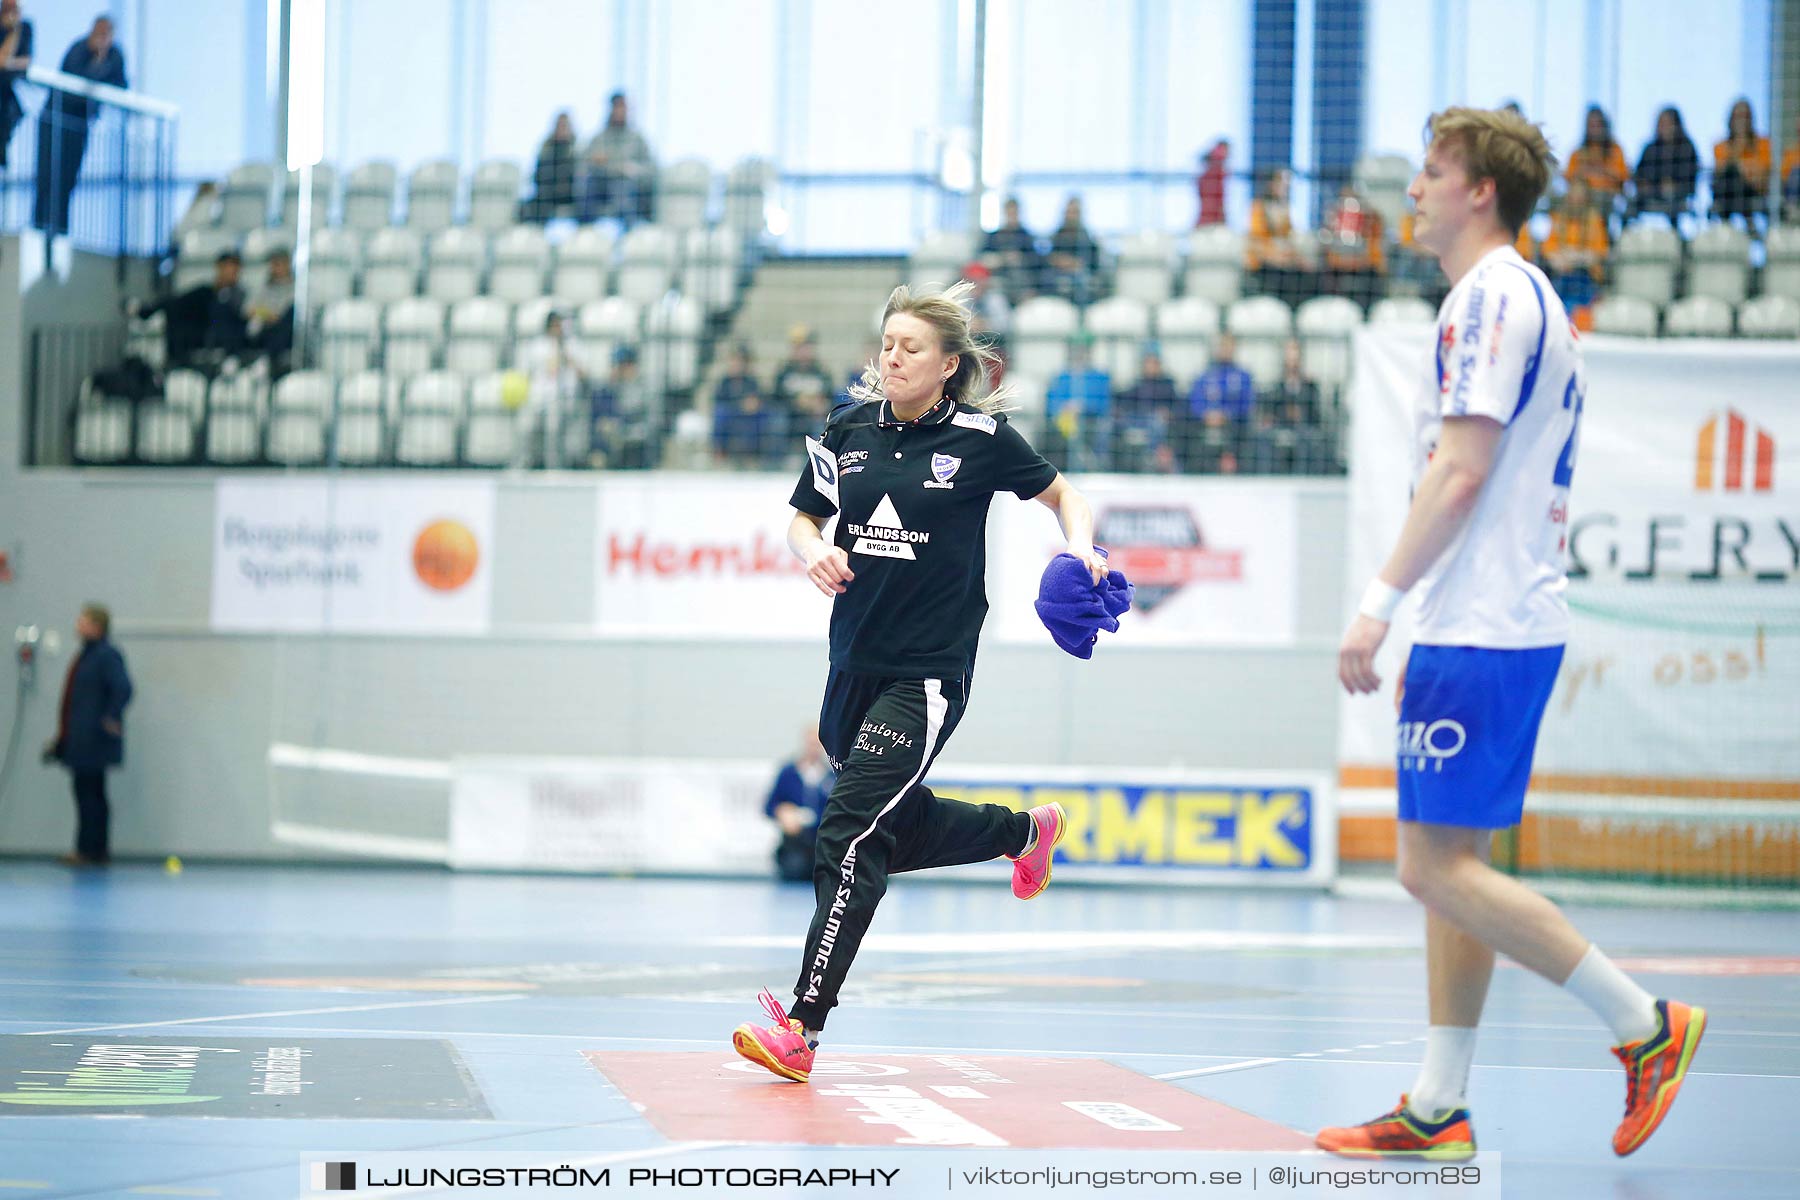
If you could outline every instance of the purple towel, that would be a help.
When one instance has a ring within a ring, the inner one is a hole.
[[[1119,616],[1130,609],[1134,590],[1121,571],[1111,570],[1101,584],[1096,585],[1086,565],[1074,555],[1062,552],[1049,562],[1041,579],[1039,596],[1033,607],[1057,644],[1070,654],[1083,659],[1091,658],[1099,630],[1115,632],[1119,629]]]

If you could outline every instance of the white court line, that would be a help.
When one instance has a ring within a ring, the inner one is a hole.
[[[1370,950],[1421,951],[1422,937],[1347,933],[1303,933],[1215,930],[1128,930],[901,933],[871,934],[862,942],[862,953],[951,953],[974,954],[1046,951],[1102,951],[1116,954],[1136,950],[1200,951],[1265,950]],[[789,935],[738,935],[698,939],[692,944],[746,949],[801,950],[802,938]]]
[[[1246,1070],[1298,1059],[1318,1059],[1325,1055],[1350,1053],[1356,1050],[1379,1049],[1382,1044],[1371,1043],[1349,1048],[1339,1048],[1313,1052],[1301,1052],[1294,1055],[1257,1058],[1223,1066],[1157,1074],[1151,1077],[1165,1081]],[[1424,1037],[1388,1041],[1385,1045],[1393,1046],[1424,1042]]]
[[[458,997],[425,1001],[382,1003],[257,1012],[146,1022],[107,1024],[27,1032],[24,1036],[44,1036],[190,1025],[205,1025],[261,1018],[460,1005],[518,1000],[527,998],[525,993]]]
[[[1268,1065],[1286,1060],[1278,1057],[1252,1059],[1218,1066],[1155,1074],[1151,1078],[1166,1081],[1227,1073]]]
[[[1261,1059],[1243,1063],[1231,1069],[1247,1069],[1291,1061],[1304,1063],[1308,1065],[1401,1066],[1417,1069],[1419,1063],[1415,1060],[1406,1061],[1355,1059],[1329,1060],[1321,1056],[1324,1052],[1301,1052],[1286,1058]],[[1542,1065],[1485,1063],[1476,1062],[1475,1069],[1580,1073],[1619,1074],[1619,1068],[1546,1066]],[[1800,1075],[1701,1071],[1690,1069],[1686,1078],[1728,1078],[1800,1080]],[[1198,1072],[1156,1075],[1157,1079],[1177,1078],[1189,1074],[1223,1073],[1224,1072]]]
[[[611,1035],[526,1033],[486,1031],[410,1030],[380,1028],[275,1026],[255,1031],[290,1034],[416,1036],[449,1039],[496,1039],[623,1043],[652,1049],[667,1046],[695,1046],[726,1051],[726,1043],[720,1038],[663,1038]],[[935,1046],[847,1043],[830,1045],[829,1057],[847,1057],[859,1054],[886,1055],[980,1055],[1091,1059],[1142,1058],[1201,1060],[1231,1060],[1234,1056],[1163,1051],[1077,1050],[1066,1048]],[[1321,1058],[1319,1052],[1300,1052],[1294,1055],[1257,1061],[1257,1067],[1288,1061],[1305,1061],[1336,1065],[1375,1065],[1417,1067],[1417,1061],[1351,1059],[1334,1061]],[[1617,1074],[1619,1068],[1599,1067],[1590,1068],[1476,1063],[1487,1069]],[[1800,1080],[1800,1075],[1689,1071],[1689,1077],[1743,1078]],[[480,997],[476,1000],[501,1000],[522,998],[515,996]],[[419,1005],[369,1006],[374,1007],[425,1007],[437,1001]],[[1232,1069],[1249,1069],[1241,1060]],[[111,1025],[100,1029],[127,1028]],[[78,1031],[39,1031],[45,1033]]]

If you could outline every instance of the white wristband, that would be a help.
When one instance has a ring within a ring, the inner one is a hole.
[[[1403,590],[1394,587],[1377,577],[1372,579],[1365,590],[1358,609],[1360,614],[1385,623],[1391,622],[1394,614],[1405,594]]]

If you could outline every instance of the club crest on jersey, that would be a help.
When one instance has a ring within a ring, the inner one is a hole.
[[[943,453],[934,453],[931,462],[931,468],[934,479],[923,482],[925,488],[951,489],[955,486],[950,480],[954,477],[961,465],[963,459]]]

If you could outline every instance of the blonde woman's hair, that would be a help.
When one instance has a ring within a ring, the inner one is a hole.
[[[958,356],[958,367],[944,383],[943,393],[957,402],[991,415],[1014,410],[1013,391],[1009,386],[990,387],[989,382],[1000,366],[1000,357],[992,348],[977,341],[972,330],[971,302],[975,285],[964,279],[943,290],[915,292],[904,284],[891,292],[879,324],[883,332],[890,317],[904,313],[923,321],[935,330],[943,353]],[[861,380],[849,389],[849,394],[858,401],[883,400],[878,360],[866,363]]]
[[[1456,148],[1472,183],[1485,178],[1495,181],[1497,215],[1515,238],[1549,185],[1557,161],[1542,130],[1519,114],[1506,109],[1490,110],[1453,106],[1433,115],[1427,123],[1427,143]]]

